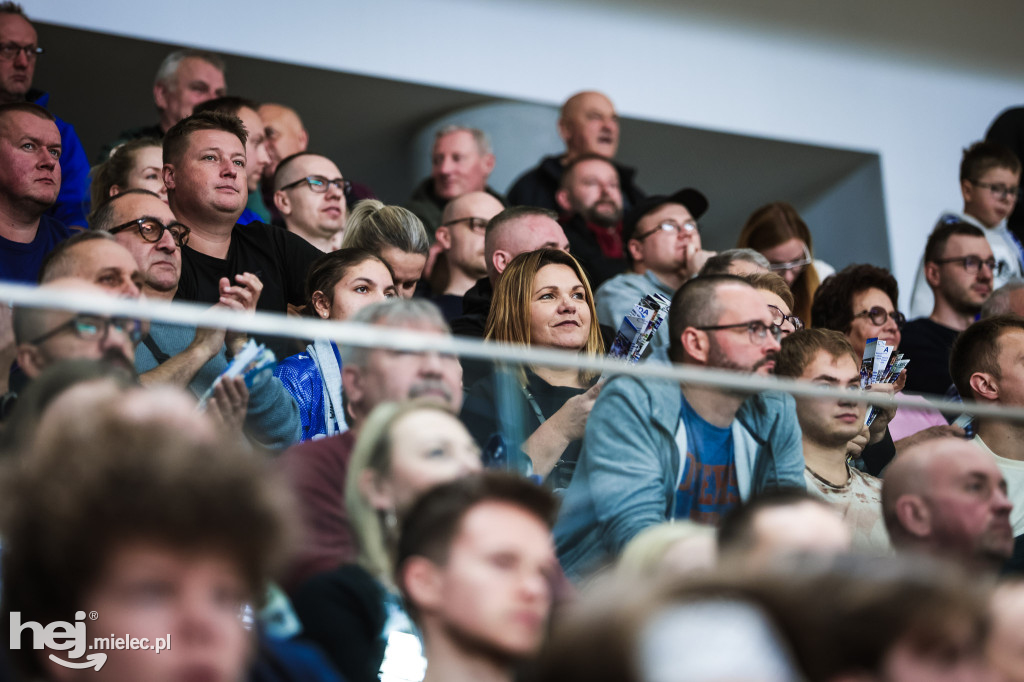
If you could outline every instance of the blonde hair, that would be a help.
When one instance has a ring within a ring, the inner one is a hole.
[[[344,502],[359,549],[358,563],[378,580],[388,586],[393,586],[393,560],[398,538],[397,523],[392,529],[383,521],[387,513],[395,514],[395,510],[380,510],[373,507],[360,488],[364,472],[371,471],[378,477],[387,477],[391,474],[393,443],[392,430],[399,421],[412,413],[425,410],[435,410],[454,417],[454,413],[445,405],[429,399],[420,399],[400,402],[385,402],[373,409],[362,426],[351,455],[346,481]]]
[[[688,520],[679,520],[659,524],[649,527],[637,534],[625,547],[617,563],[617,572],[624,577],[632,579],[642,579],[655,577],[660,573],[661,563],[672,546],[678,542],[703,537],[715,538],[715,528]]]
[[[580,352],[587,355],[597,356],[604,352],[604,343],[597,317],[592,290],[583,268],[574,257],[563,251],[552,249],[541,249],[517,255],[509,264],[498,281],[485,327],[485,339],[511,344],[532,345],[531,332],[531,303],[534,281],[539,271],[546,265],[557,264],[568,266],[572,269],[584,287],[587,306],[590,312],[590,327],[586,345]],[[588,381],[593,378],[593,373],[581,370],[581,380]]]
[[[427,233],[420,219],[410,211],[400,206],[386,205],[378,200],[364,199],[358,203],[347,219],[343,240],[340,248],[360,248],[380,254],[389,247],[394,247],[406,253],[428,254],[430,245]]]

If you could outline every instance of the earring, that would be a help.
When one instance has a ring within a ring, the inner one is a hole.
[[[387,530],[393,532],[397,531],[398,525],[398,520],[394,510],[389,510],[385,512],[384,519],[384,523]]]
[[[323,319],[327,319],[328,315],[329,314],[325,312],[321,312],[321,316]]]

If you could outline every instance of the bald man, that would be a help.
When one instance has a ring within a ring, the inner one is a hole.
[[[1014,544],[1010,516],[1012,505],[1007,496],[1006,481],[992,457],[969,442],[957,437],[932,439],[909,448],[899,455],[886,470],[882,493],[883,513],[892,544],[899,551],[917,552],[949,559],[974,570],[998,571],[1012,554]]]
[[[558,211],[559,207],[556,197],[565,167],[576,158],[585,154],[593,154],[612,160],[617,153],[619,142],[619,120],[613,104],[606,95],[593,91],[584,91],[571,96],[561,107],[557,130],[565,145],[565,153],[544,157],[538,165],[518,178],[508,193],[508,200],[511,205],[529,205]],[[627,211],[646,195],[634,182],[635,169],[615,163],[620,183],[623,208]]]
[[[263,122],[265,129],[267,149],[270,157],[270,162],[263,170],[264,180],[271,181],[280,161],[288,157],[308,149],[309,137],[300,118],[295,110],[284,105],[273,103],[265,103],[259,107],[258,113]]]

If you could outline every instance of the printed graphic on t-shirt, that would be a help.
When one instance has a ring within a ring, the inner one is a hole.
[[[693,452],[686,452],[686,467],[675,497],[676,505],[674,518],[688,518],[702,524],[717,525],[724,514],[740,502],[740,498],[732,452],[730,447],[726,453],[718,452],[713,455],[728,454],[724,462],[702,462]],[[720,458],[712,456],[712,460]]]

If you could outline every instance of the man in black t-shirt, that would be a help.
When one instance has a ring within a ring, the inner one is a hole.
[[[264,287],[257,305],[258,310],[286,313],[289,305],[298,307],[304,304],[305,277],[310,264],[322,253],[304,240],[282,229],[257,222],[242,226],[235,224],[247,202],[246,154],[245,150],[246,132],[239,118],[213,112],[204,112],[183,119],[169,130],[164,139],[164,181],[168,189],[168,202],[177,219],[191,229],[189,244],[182,248],[182,272],[176,298],[215,304],[240,274],[249,272],[260,278]],[[298,351],[295,344],[285,339],[265,337],[260,339],[281,359]]]
[[[939,224],[930,236],[925,249],[925,276],[934,296],[934,306],[930,317],[916,319],[904,325],[900,350],[912,360],[907,372],[906,390],[912,392],[945,395],[952,383],[949,370],[950,351],[956,336],[974,321],[992,290],[993,277],[1002,264],[995,261],[987,239],[981,229],[966,223]]]

